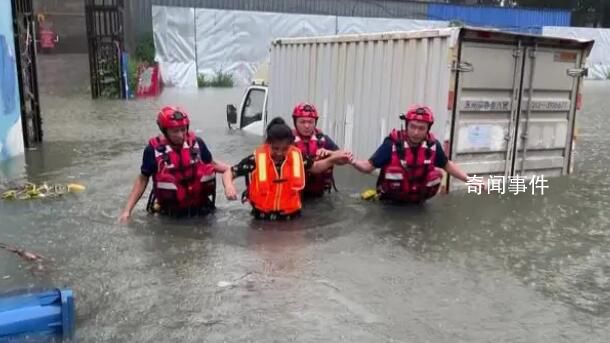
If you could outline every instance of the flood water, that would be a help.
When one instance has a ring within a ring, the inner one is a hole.
[[[181,104],[191,113],[194,128],[208,144],[216,160],[235,163],[251,152],[260,139],[226,129],[225,104],[240,102],[241,88],[192,91],[166,89],[159,99],[139,101],[92,101],[87,91],[88,73],[86,56],[64,56],[69,62],[47,56],[40,64],[45,143],[26,157],[0,165],[3,179],[57,182],[78,182],[87,185],[87,192],[45,201],[0,202],[0,242],[17,245],[45,256],[44,270],[32,271],[28,263],[0,249],[0,290],[65,286],[73,288],[77,303],[77,342],[289,342],[610,342],[610,209],[609,136],[610,82],[586,82],[574,175],[552,179],[544,195],[479,196],[456,193],[439,196],[422,208],[387,207],[360,199],[359,192],[375,184],[373,177],[360,175],[346,167],[338,168],[339,191],[317,203],[307,203],[302,219],[287,223],[268,223],[251,220],[248,205],[226,201],[219,185],[218,210],[208,218],[177,221],[146,215],[144,198],[140,201],[128,226],[115,223],[139,170],[143,149],[149,137],[156,134],[155,115],[163,104]],[[240,192],[245,188],[241,178],[236,183]]]

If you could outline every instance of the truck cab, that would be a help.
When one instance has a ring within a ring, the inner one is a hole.
[[[241,103],[238,109],[232,104],[227,105],[227,121],[229,129],[233,129],[233,124],[236,128],[255,135],[264,136],[264,132],[267,122],[268,86],[268,75],[269,63],[264,63],[259,68],[253,78],[251,85],[246,88]]]
[[[244,94],[239,109],[232,104],[227,105],[227,122],[230,129],[237,128],[246,132],[262,136],[264,135],[264,129],[267,122],[267,100],[268,88],[263,81],[259,85],[256,80],[252,85],[248,86]]]

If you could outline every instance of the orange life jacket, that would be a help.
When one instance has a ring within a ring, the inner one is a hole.
[[[300,193],[303,189],[305,185],[305,175],[303,159],[300,150],[294,146],[290,146],[285,159],[282,164],[279,173],[271,156],[271,149],[268,144],[264,144],[256,149],[254,153],[256,166],[250,175],[250,180],[248,188],[248,198],[253,207],[258,211],[264,214],[270,214],[289,215],[299,212],[302,206]]]

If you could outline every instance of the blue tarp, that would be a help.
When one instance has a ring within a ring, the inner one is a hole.
[[[2,96],[2,101],[4,105],[1,111],[3,115],[8,115],[14,112],[16,100],[14,95],[17,82],[15,72],[15,61],[10,55],[5,36],[0,33],[0,93]]]
[[[455,5],[439,3],[430,3],[428,6],[428,19],[433,20],[460,21],[469,26],[486,27],[496,28],[507,31],[537,34],[541,34],[543,26],[570,26],[571,22],[571,12],[567,10],[532,9],[483,6],[471,6]]]
[[[13,29],[12,6],[12,1],[0,1],[0,161],[16,156],[23,153],[23,141],[21,125],[19,121],[21,114],[21,109],[19,97],[19,86],[17,74],[16,58],[20,55],[15,53]]]

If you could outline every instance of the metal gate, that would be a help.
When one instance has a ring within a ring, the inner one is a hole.
[[[35,19],[33,13],[33,9],[32,0],[13,0],[12,8],[14,21],[13,22],[15,41],[16,60],[18,72],[18,79],[20,87],[20,96],[22,127],[25,147],[29,148],[42,141],[43,134],[42,129],[42,122],[40,112],[36,62],[35,37]]]
[[[105,97],[106,98],[125,98],[124,83],[121,71],[121,59],[123,48],[123,0],[86,0],[85,8],[89,54],[91,85],[91,93],[93,98]]]

